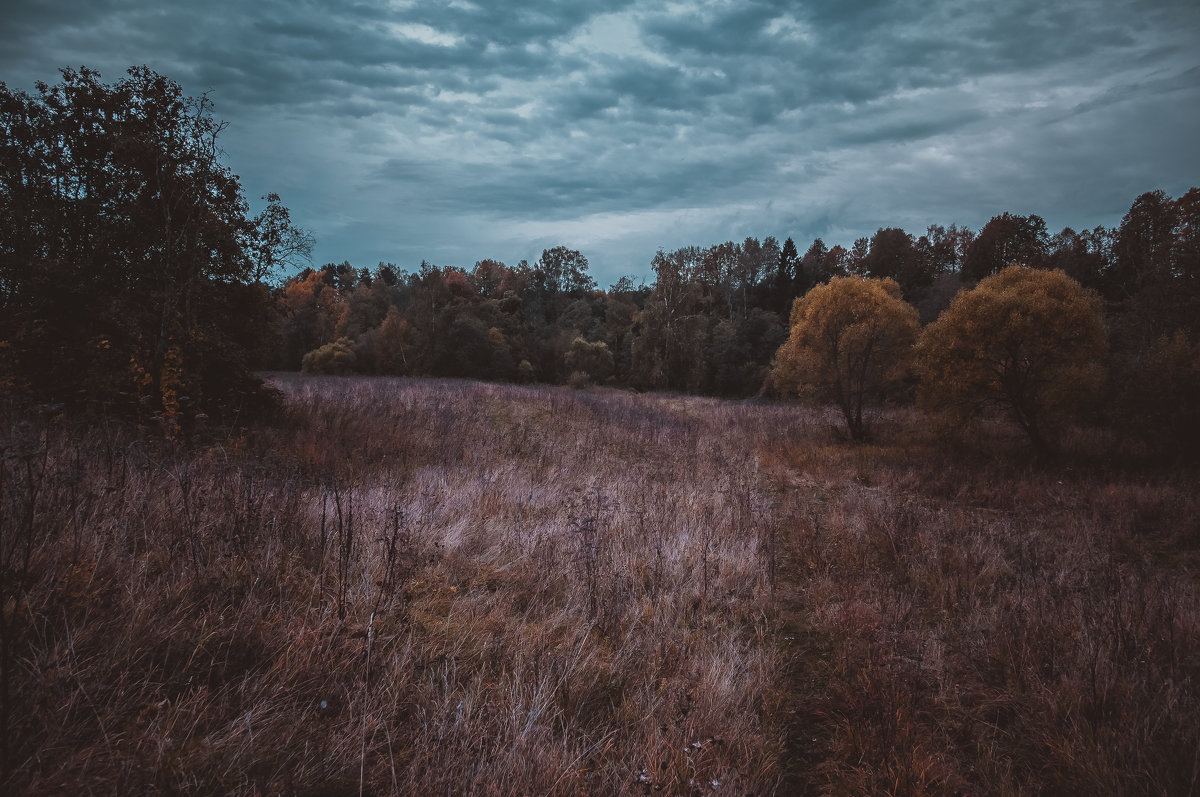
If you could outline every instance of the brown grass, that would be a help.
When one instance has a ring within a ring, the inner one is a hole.
[[[1200,791],[1200,610],[1196,595],[1199,500],[1196,473],[1124,471],[1093,457],[1037,466],[1002,429],[974,447],[945,443],[907,411],[884,416],[875,445],[835,444],[824,412],[666,396],[423,380],[278,377],[290,414],[277,428],[172,446],[119,426],[77,429],[52,418],[5,425],[0,464],[6,793],[772,793],[1067,793],[1186,794]]]
[[[781,667],[769,637],[770,590],[759,530],[770,510],[754,458],[768,431],[757,417],[715,402],[433,381],[282,379],[293,418],[278,429],[182,449],[138,439],[125,429],[72,430],[52,424],[12,428],[5,459],[6,603],[12,670],[9,752],[15,791],[50,794],[80,787],[123,792],[389,792],[558,793],[709,789],[768,791],[777,778],[779,741],[769,730],[772,684]]]
[[[808,441],[785,448],[773,469],[790,485],[779,511],[795,518],[793,562],[798,591],[788,607],[796,633],[811,641],[798,665],[807,675],[794,699],[820,734],[811,734],[803,758],[816,764],[794,782],[835,793],[942,794],[1200,794],[1200,605],[1197,600],[1200,494],[1196,472],[1125,472],[1086,453],[1048,466],[1031,462],[1023,447],[1007,445],[1005,435],[957,450],[923,440],[920,419],[899,414],[881,446],[844,447]]]

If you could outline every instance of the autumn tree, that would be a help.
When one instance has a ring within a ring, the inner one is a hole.
[[[491,298],[501,298],[500,286],[508,270],[507,266],[502,262],[490,259],[484,259],[476,262],[474,267],[470,274],[470,280],[479,294],[484,297]]]
[[[863,441],[869,434],[869,422],[864,416],[864,408],[879,400],[904,379],[919,328],[916,310],[902,300],[898,284],[892,279],[865,279],[854,277],[833,277],[828,283],[815,287],[793,305],[790,336],[777,353],[772,379],[784,394],[796,394],[817,401],[832,401],[841,410],[850,438]]]
[[[381,373],[392,375],[409,375],[415,370],[416,360],[416,349],[415,331],[410,323],[402,317],[395,307],[391,307],[377,331],[374,346],[377,370]]]
[[[330,264],[319,270],[306,269],[288,281],[277,294],[277,307],[282,316],[277,325],[279,348],[276,358],[277,365],[286,369],[298,369],[305,354],[335,340],[339,322],[345,312],[346,299],[336,286],[335,266]]]
[[[1050,450],[1050,433],[1095,398],[1104,380],[1103,360],[1107,345],[1099,298],[1062,272],[1011,266],[980,282],[974,289],[961,293],[922,335],[917,350],[918,371],[921,378],[920,401],[924,407],[963,420],[991,407],[1006,411],[1027,435],[1035,450],[1042,454]]]

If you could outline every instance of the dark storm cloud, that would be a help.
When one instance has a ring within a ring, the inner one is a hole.
[[[598,163],[575,158],[527,159],[483,170],[472,165],[454,165],[448,174],[444,164],[396,160],[383,164],[375,175],[383,185],[401,183],[417,184],[433,188],[422,193],[424,206],[451,214],[481,213],[502,218],[530,214],[557,220],[618,207],[625,212],[686,206],[698,192],[725,193],[765,170],[760,160],[748,154],[740,158],[708,158],[701,156],[675,160],[665,157],[656,162],[642,164],[604,155]],[[441,184],[455,185],[455,190],[439,190]]]
[[[1193,91],[1200,87],[1200,66],[1194,66],[1178,74],[1161,76],[1135,83],[1123,83],[1114,85],[1105,90],[1100,96],[1079,104],[1070,109],[1066,116],[1072,116],[1124,102],[1134,99],[1152,97],[1156,95]]]
[[[539,246],[565,243],[585,250],[603,282],[620,270],[645,271],[655,248],[770,234],[845,243],[880,226],[901,225],[918,233],[929,222],[979,225],[1003,210],[1041,213],[1052,224],[1113,224],[1139,192],[1161,187],[1176,195],[1200,180],[1195,134],[1200,131],[1200,10],[1192,0],[1080,0],[995,3],[971,0],[776,2],[765,0],[450,2],[215,2],[185,5],[139,0],[43,1],[8,8],[0,32],[0,80],[30,90],[36,80],[55,81],[57,67],[85,64],[116,80],[128,65],[143,63],[179,81],[190,94],[208,91],[229,123],[223,146],[251,196],[278,189],[300,220],[318,233],[317,260],[470,262],[477,258],[537,256]]]

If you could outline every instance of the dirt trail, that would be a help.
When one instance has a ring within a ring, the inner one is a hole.
[[[784,538],[778,578],[777,597],[776,642],[786,664],[784,673],[785,695],[780,713],[781,729],[785,734],[779,795],[818,794],[824,781],[820,768],[825,759],[831,730],[829,718],[821,710],[827,685],[827,658],[831,650],[831,643],[812,631],[802,603],[800,558],[796,549],[796,534],[787,534]]]
[[[805,516],[795,512],[798,496],[805,495],[800,504],[821,500],[807,485],[801,483],[792,469],[778,464],[764,474],[772,484],[770,491],[777,495],[786,494],[787,498],[775,507],[776,517],[769,519],[776,527],[778,552],[775,593],[775,644],[784,664],[781,687],[781,703],[776,716],[777,730],[783,739],[778,795],[818,794],[827,782],[820,768],[827,758],[833,724],[825,711],[829,672],[828,660],[833,648],[832,641],[813,630],[804,598],[807,571],[803,540],[811,535],[805,534],[804,524],[812,522]]]

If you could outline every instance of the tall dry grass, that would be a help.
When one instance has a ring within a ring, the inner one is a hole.
[[[812,766],[791,781],[833,793],[940,794],[1200,794],[1200,604],[1197,591],[1200,539],[1200,480],[1196,472],[1128,466],[1093,454],[1104,447],[1084,438],[1056,464],[1038,463],[1004,429],[972,446],[951,447],[926,435],[919,418],[900,413],[877,446],[831,446],[810,440],[786,446],[768,466],[790,485],[779,511],[795,519],[791,565],[797,578],[789,609],[797,654],[794,701],[813,734],[793,734],[792,749]]]
[[[0,524],[3,786],[6,793],[597,793],[1186,794],[1200,792],[1200,605],[1196,602],[1200,503],[1196,472],[1133,468],[1088,453],[1103,448],[1081,435],[1074,455],[1050,465],[1030,461],[1002,427],[971,444],[945,442],[908,411],[885,413],[874,445],[836,444],[825,412],[677,397],[427,380],[306,378],[276,377],[289,410],[278,426],[175,445],[118,425],[78,428],[52,416],[6,422],[0,441]]]
[[[720,402],[429,381],[281,378],[290,416],[277,428],[175,448],[117,428],[76,430],[51,421],[9,428],[3,465],[8,695],[7,758],[13,791],[50,794],[78,788],[121,792],[488,793],[765,792],[777,782],[780,739],[771,721],[781,663],[770,641],[771,587],[766,545],[773,507],[757,464],[757,449],[774,431],[766,419]]]

